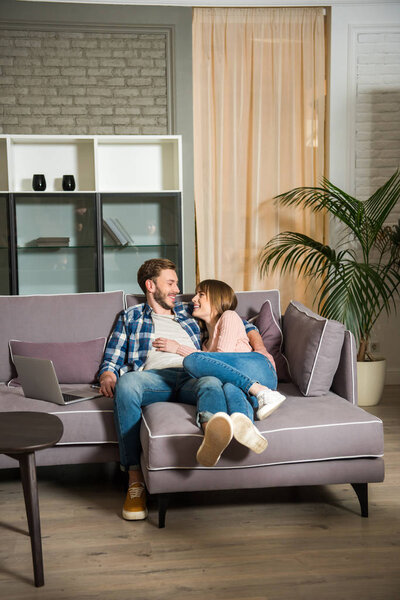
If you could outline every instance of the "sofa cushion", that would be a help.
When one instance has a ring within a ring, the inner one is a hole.
[[[275,361],[276,369],[277,369],[278,381],[290,381],[290,378],[288,370],[287,361],[282,352],[283,336],[280,324],[273,313],[271,301],[269,299],[264,302],[258,315],[253,321],[255,325],[258,329],[263,340],[265,347],[272,355]]]
[[[16,340],[9,340],[12,361],[14,355],[18,355],[29,357],[43,358],[52,360],[57,376],[59,383],[64,384],[79,383],[92,383],[95,381],[99,367],[103,357],[106,340],[105,336],[91,340],[79,342],[43,343],[28,342]],[[13,378],[8,385],[20,384],[18,378]]]
[[[63,435],[57,446],[71,445],[78,446],[102,444],[112,444],[117,445],[117,435],[115,429],[113,411],[113,399],[102,396],[89,400],[79,402],[69,406],[63,406],[43,401],[25,397],[21,387],[8,387],[4,384],[0,384],[1,411],[5,412],[12,411],[29,411],[46,412],[57,415],[61,419],[64,429]],[[90,385],[80,385],[62,386],[63,392],[72,393],[78,391],[86,391],[92,395],[93,391]]]
[[[0,296],[0,381],[7,381],[16,376],[16,372],[11,360],[8,343],[10,339],[27,340],[34,342],[75,342],[94,339],[100,337],[109,337],[118,315],[124,307],[122,291],[110,292],[45,295],[21,296]]]
[[[319,461],[335,461],[342,459],[381,457],[383,453],[383,426],[381,420],[333,393],[318,397],[302,397],[294,384],[281,384],[279,389],[287,398],[280,408],[264,421],[256,421],[255,425],[268,441],[268,447],[263,453],[258,455],[233,440],[223,454],[219,462],[213,469],[237,469],[252,467]],[[156,403],[143,408],[143,420],[141,428],[141,440],[146,468],[150,470],[189,469],[200,469],[204,468],[196,462],[196,453],[203,439],[202,431],[195,424],[196,407],[184,404],[170,403]]]
[[[315,396],[327,394],[330,388],[339,363],[344,339],[345,326],[338,322],[321,317],[298,302],[291,301],[285,313],[283,320],[284,352],[288,361],[291,380],[296,383],[303,395],[308,396]]]

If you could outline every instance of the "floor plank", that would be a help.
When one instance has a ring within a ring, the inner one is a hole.
[[[17,470],[0,471],[0,597],[9,600],[92,600],[96,599],[125,600],[290,600],[399,600],[400,593],[400,386],[386,387],[381,405],[367,409],[384,420],[386,477],[384,483],[370,485],[369,519],[361,519],[357,497],[349,485],[190,494],[177,495],[167,513],[167,527],[158,530],[156,503],[151,499],[149,520],[143,522],[127,523],[119,516],[124,493],[122,480],[111,465],[51,467],[38,469],[45,575],[45,587],[34,589],[30,550],[22,491]]]

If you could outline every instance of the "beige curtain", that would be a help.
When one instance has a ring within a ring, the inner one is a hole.
[[[279,231],[290,230],[298,231],[323,239],[325,232],[324,216],[277,208],[272,200],[274,196],[297,186],[318,184],[324,172],[325,60],[323,8],[262,8],[216,9],[193,9],[194,150],[195,162],[195,195],[198,254],[198,278],[203,279],[209,277],[225,280],[236,290],[251,290],[277,288],[281,289],[283,309],[292,297],[311,305],[313,292],[306,289],[306,282],[296,277],[269,276],[267,280],[260,280],[258,268],[259,253],[265,243]]]

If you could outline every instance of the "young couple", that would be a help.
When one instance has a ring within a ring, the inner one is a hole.
[[[253,413],[256,408],[258,419],[264,419],[286,399],[275,391],[277,380],[273,359],[266,350],[260,335],[254,326],[241,320],[234,311],[237,302],[234,292],[227,284],[214,280],[207,280],[198,285],[192,304],[174,302],[179,291],[175,265],[167,259],[152,259],[145,262],[138,271],[138,282],[146,297],[145,303],[132,307],[121,313],[108,343],[100,370],[100,390],[105,396],[114,397],[115,417],[122,468],[129,470],[129,487],[123,510],[123,518],[130,520],[144,519],[147,515],[144,483],[139,463],[140,451],[140,424],[142,407],[155,402],[170,401],[197,404],[198,423],[204,430],[204,439],[197,454],[197,461],[204,466],[214,466],[233,437],[257,453],[264,451],[268,444],[253,423]]]

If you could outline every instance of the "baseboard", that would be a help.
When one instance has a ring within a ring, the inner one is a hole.
[[[387,369],[386,374],[385,385],[400,385],[400,369],[396,368],[394,369]]]

